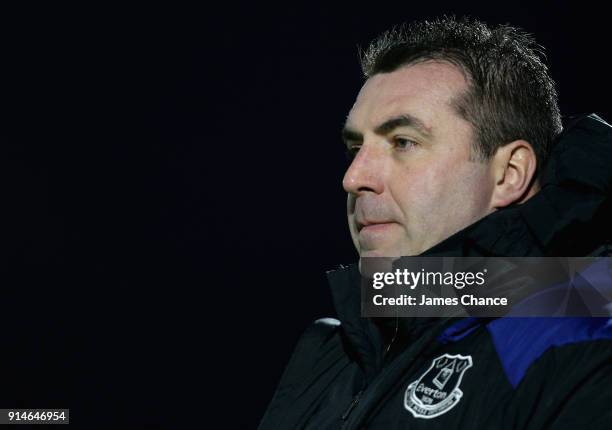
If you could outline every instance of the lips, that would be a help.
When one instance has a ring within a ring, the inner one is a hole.
[[[377,221],[364,220],[360,221],[356,221],[357,231],[360,232],[363,228],[367,227],[373,229],[378,227],[379,226],[384,226],[395,222],[393,221],[386,220],[382,221]]]

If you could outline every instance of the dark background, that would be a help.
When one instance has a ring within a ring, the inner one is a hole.
[[[216,420],[218,428],[254,428],[261,418],[299,334],[313,319],[333,314],[324,271],[356,260],[345,218],[345,196],[340,183],[347,165],[338,133],[362,83],[356,49],[395,23],[447,13],[469,14],[493,24],[510,23],[531,32],[547,50],[549,67],[558,87],[562,114],[595,112],[609,120],[609,24],[604,13],[588,3],[544,2],[536,7],[516,2],[487,6],[474,3],[462,7],[372,3],[248,5],[228,2],[191,9],[30,6],[25,10],[5,10],[0,14],[2,73],[1,167],[2,191],[0,339],[0,407],[70,407],[72,422],[87,425],[121,422],[172,426]]]

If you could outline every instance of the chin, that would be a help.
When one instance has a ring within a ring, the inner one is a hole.
[[[393,269],[392,265],[395,259],[385,258],[374,259],[370,260],[371,259],[364,260],[363,256],[364,257],[386,257],[383,255],[371,255],[369,252],[368,255],[363,255],[363,252],[359,261],[359,270],[362,276],[373,277],[374,273],[381,272],[391,272]]]
[[[360,252],[360,256],[361,258],[368,257],[373,257],[396,258],[401,256],[400,252],[381,249],[374,249],[372,250],[361,250]]]
[[[371,257],[385,257],[384,253],[382,251],[378,250],[369,250],[365,251],[360,251],[360,258]]]

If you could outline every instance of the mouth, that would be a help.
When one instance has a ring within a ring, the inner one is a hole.
[[[364,221],[362,222],[357,222],[356,224],[358,233],[365,229],[367,231],[375,231],[389,226],[390,225],[396,223],[392,221],[380,221],[374,222],[368,221]]]

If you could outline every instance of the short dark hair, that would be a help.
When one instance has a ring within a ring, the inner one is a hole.
[[[405,65],[431,60],[446,61],[460,68],[468,82],[469,90],[452,102],[460,116],[473,125],[475,132],[474,152],[480,160],[488,160],[499,147],[518,139],[524,139],[533,146],[538,162],[538,175],[542,172],[553,142],[562,130],[562,126],[555,86],[541,57],[545,58],[544,48],[537,44],[531,35],[516,27],[501,25],[493,28],[478,20],[467,17],[444,16],[434,20],[405,23],[388,30],[370,43],[366,50],[358,49],[362,68],[366,79],[376,74],[391,72]]]

